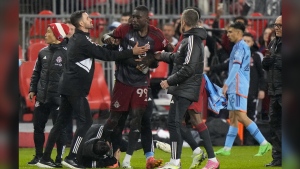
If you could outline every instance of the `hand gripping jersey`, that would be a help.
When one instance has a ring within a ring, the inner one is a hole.
[[[145,37],[141,37],[138,32],[133,29],[131,25],[127,24],[124,24],[117,27],[113,34],[113,37],[117,39],[121,39],[119,50],[121,51],[127,49],[132,49],[136,44],[138,41],[138,46],[142,46],[146,45],[149,49],[145,56],[147,56],[146,55],[150,53],[153,54],[157,51],[161,51],[165,48],[168,43],[169,42],[165,39],[161,30],[151,25],[148,26],[148,33]],[[149,72],[145,74],[140,71],[134,67],[124,64],[123,65],[121,61],[116,63],[117,68],[115,74],[116,79],[124,84],[136,87],[144,86],[148,86],[149,82]],[[143,57],[145,57],[143,56],[136,56],[136,58]]]

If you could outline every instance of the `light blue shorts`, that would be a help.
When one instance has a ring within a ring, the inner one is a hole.
[[[242,97],[236,94],[228,94],[228,102],[227,109],[230,110],[239,110],[243,112],[247,112],[247,98]]]

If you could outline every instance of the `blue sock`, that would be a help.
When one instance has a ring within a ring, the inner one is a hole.
[[[154,156],[154,152],[148,152],[146,153],[145,154],[147,160],[149,157],[153,157]]]
[[[256,123],[253,122],[246,128],[250,133],[256,140],[260,145],[265,139],[264,137],[258,128],[256,124]]]
[[[238,132],[238,128],[231,126],[230,126],[227,134],[225,143],[225,147],[231,148],[236,137]]]

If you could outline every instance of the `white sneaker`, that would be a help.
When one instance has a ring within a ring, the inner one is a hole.
[[[168,153],[171,153],[171,148],[169,144],[158,141],[156,141],[156,147],[161,150]]]
[[[133,169],[133,168],[130,164],[130,162],[123,162],[122,164],[122,168],[125,169]]]

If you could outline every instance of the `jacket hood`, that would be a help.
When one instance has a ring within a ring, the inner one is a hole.
[[[194,35],[199,37],[203,40],[205,40],[207,37],[207,31],[202,27],[196,27],[198,28],[193,28],[183,33],[184,36],[187,37],[191,35]]]

